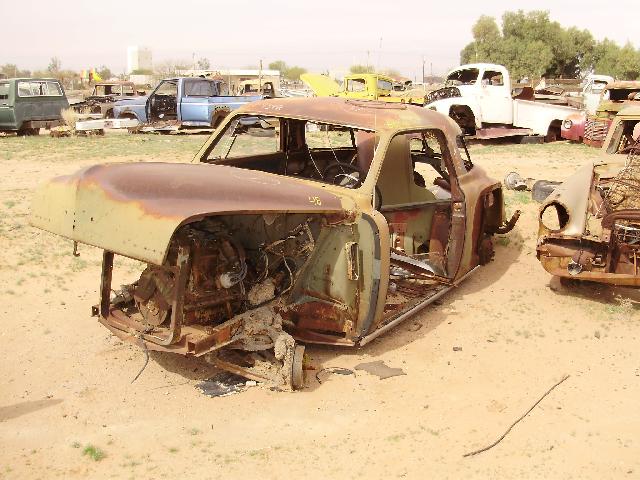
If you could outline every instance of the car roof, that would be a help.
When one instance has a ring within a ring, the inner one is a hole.
[[[19,77],[15,77],[17,78],[12,78],[0,79],[0,80],[5,81],[13,81],[11,82],[20,81],[54,81],[60,83],[58,79],[52,78],[37,78]]]
[[[497,71],[506,70],[506,67],[502,65],[489,63],[473,63],[471,64],[467,64],[461,65],[450,70],[447,74],[447,76],[454,72],[461,70],[468,70],[472,69],[483,70],[495,70]]]
[[[607,90],[620,89],[640,89],[640,81],[615,81],[617,82],[610,83],[606,88]]]
[[[633,105],[625,107],[618,112],[617,116],[622,117],[622,116],[629,117],[640,117],[640,105]]]
[[[341,125],[366,130],[392,132],[402,130],[430,128],[437,128],[448,131],[449,134],[457,135],[461,133],[460,129],[449,117],[427,108],[407,104],[376,101],[349,99],[334,97],[316,97],[312,98],[283,98],[267,99],[249,103],[236,110],[237,114],[250,114],[291,118],[329,124]]]

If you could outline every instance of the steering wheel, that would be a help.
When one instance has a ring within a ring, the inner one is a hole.
[[[322,174],[323,181],[348,188],[358,188],[364,179],[365,173],[358,166],[342,162],[333,162],[326,167]]]

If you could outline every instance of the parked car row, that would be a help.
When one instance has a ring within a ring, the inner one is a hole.
[[[267,94],[251,94],[249,90],[238,96],[224,95],[223,81],[196,77],[179,77],[162,80],[149,95],[140,95],[132,82],[100,82],[95,85],[91,95],[71,107],[80,114],[106,119],[104,123],[94,121],[90,128],[104,129],[105,123],[111,124],[110,119],[133,119],[140,125],[159,129],[206,128],[215,128],[228,113],[244,104],[271,96]],[[0,131],[16,132],[20,135],[37,134],[40,128],[49,128],[64,124],[62,112],[70,106],[61,83],[54,79],[37,79],[17,78],[0,80]]]

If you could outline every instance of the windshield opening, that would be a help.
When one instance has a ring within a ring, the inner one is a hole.
[[[606,150],[608,154],[628,154],[630,150],[636,143],[640,134],[640,120],[624,120],[617,123]]]
[[[293,177],[303,178],[350,188],[359,188],[366,178],[372,162],[378,139],[374,132],[348,127],[310,121],[266,116],[242,115],[234,118],[223,132],[212,142],[202,162],[227,165]]]
[[[479,70],[475,68],[459,70],[450,73],[446,80],[445,85],[446,86],[471,85],[476,83],[479,75]]]
[[[640,89],[627,88],[629,89],[612,89],[605,93],[605,97],[606,95],[610,101],[624,101],[634,99],[629,96],[632,94],[636,94]]]

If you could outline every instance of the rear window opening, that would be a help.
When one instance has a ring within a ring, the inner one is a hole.
[[[9,90],[10,86],[9,83],[0,83],[0,100],[7,100],[9,95]]]
[[[62,96],[62,90],[58,82],[54,81],[18,81],[18,97],[56,96]]]

